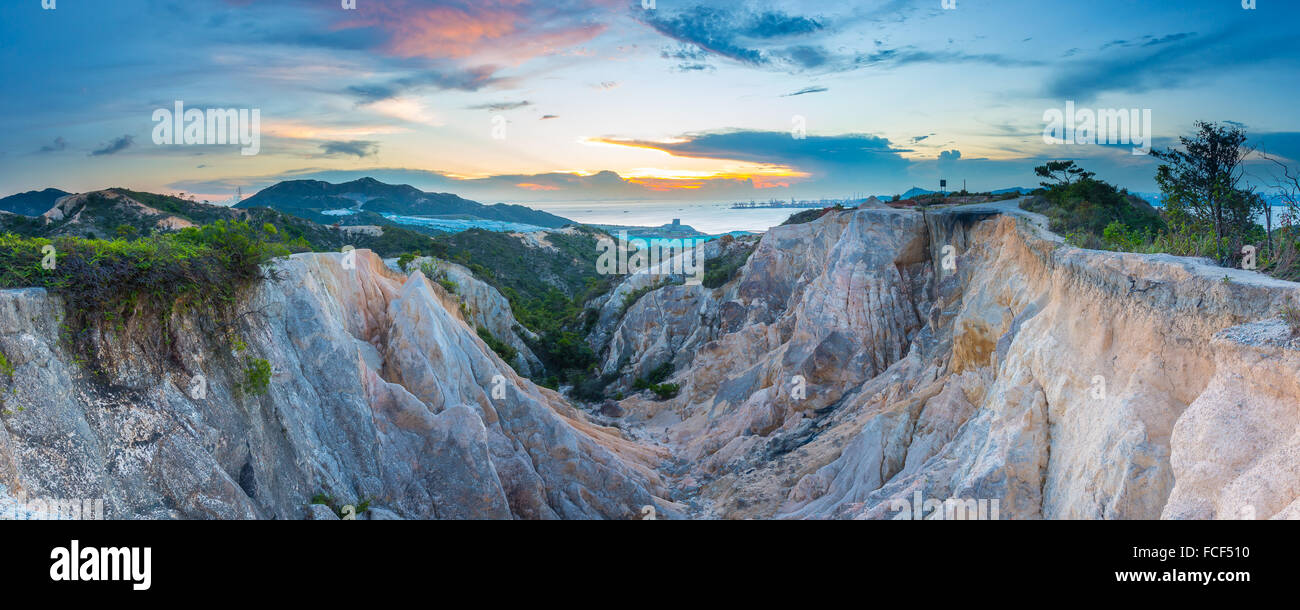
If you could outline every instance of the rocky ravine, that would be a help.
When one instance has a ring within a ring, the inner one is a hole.
[[[249,353],[214,353],[198,331],[181,332],[178,363],[157,376],[130,340],[119,344],[108,384],[91,381],[58,341],[61,305],[41,289],[0,291],[0,347],[16,367],[6,405],[25,408],[0,416],[0,506],[18,497],[104,498],[110,518],[303,518],[311,496],[323,492],[347,502],[370,498],[374,516],[417,518],[637,518],[643,505],[656,505],[660,516],[744,518],[897,518],[894,499],[997,499],[1001,518],[1300,518],[1300,345],[1275,315],[1282,303],[1300,301],[1300,286],[1182,258],[1086,251],[1066,246],[1013,204],[929,211],[861,209],[770,230],[735,279],[719,289],[673,285],[651,291],[626,310],[611,296],[593,335],[607,373],[619,372],[623,383],[671,359],[680,396],[662,403],[637,394],[621,402],[622,418],[590,415],[512,372],[462,319],[458,300],[418,272],[405,277],[363,250],[348,270],[341,255],[297,255],[278,264],[282,279],[259,286],[235,327]],[[266,396],[241,396],[236,389],[246,357],[268,359],[275,373]],[[490,292],[467,291],[504,327],[511,320]],[[626,294],[649,280],[632,276],[620,290]],[[206,398],[191,396],[198,375],[206,382]]]
[[[647,371],[666,359],[688,363],[671,379],[683,387],[678,398],[663,403],[636,397],[623,402],[622,409],[670,448],[677,461],[668,467],[676,498],[693,506],[696,515],[735,518],[898,518],[894,499],[997,499],[1001,518],[1300,518],[1300,345],[1276,316],[1281,304],[1300,301],[1300,286],[1187,258],[1086,251],[1064,245],[1041,227],[1042,219],[1011,204],[967,207],[932,212],[863,209],[770,230],[737,279],[705,298],[674,286],[648,295],[628,312],[617,335],[638,338],[634,347],[611,343],[606,359]],[[693,337],[677,353],[663,354],[664,336]]]
[[[357,251],[353,268],[346,270],[344,255],[306,254],[276,264],[282,279],[261,285],[236,326],[250,356],[268,360],[275,371],[266,395],[238,395],[234,387],[243,379],[236,359],[212,353],[197,332],[183,332],[177,351],[183,361],[160,377],[149,373],[145,357],[124,341],[107,384],[91,381],[58,341],[61,305],[42,289],[0,291],[0,347],[16,367],[0,434],[0,502],[21,498],[103,498],[108,518],[304,518],[314,495],[322,492],[350,504],[369,498],[375,516],[418,518],[632,518],[666,491],[652,467],[660,458],[654,451],[625,441],[618,432],[591,423],[556,393],[536,387],[498,359],[460,317],[458,302],[418,272],[407,276],[390,271],[370,251]],[[194,398],[199,374],[206,386],[206,396]]]

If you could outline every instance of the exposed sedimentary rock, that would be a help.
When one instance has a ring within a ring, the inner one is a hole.
[[[514,373],[477,336],[472,326],[515,327],[504,300],[458,275],[477,316],[466,324],[458,298],[423,277],[392,272],[364,250],[350,269],[341,255],[298,255],[278,264],[283,279],[257,287],[232,329],[249,347],[237,353],[201,331],[201,320],[177,318],[179,343],[160,374],[132,339],[133,327],[104,350],[112,364],[106,380],[92,380],[58,339],[63,308],[40,289],[0,291],[0,347],[16,368],[0,422],[0,508],[20,497],[103,498],[110,517],[330,518],[332,511],[306,505],[319,492],[343,502],[372,501],[372,518],[631,518],[652,503],[661,515],[737,518],[909,519],[933,500],[996,501],[989,518],[1300,518],[1300,342],[1275,315],[1284,304],[1300,304],[1300,285],[1186,258],[1091,251],[1069,247],[1011,203],[932,210],[855,209],[830,213],[813,222],[772,228],[735,279],[718,289],[676,285],[655,287],[624,309],[625,298],[663,279],[651,273],[630,277],[603,301],[591,340],[622,387],[668,361],[681,394],[663,402],[645,393],[601,405],[590,415]],[[251,358],[267,359],[275,373],[265,396],[239,391],[244,364]],[[206,397],[193,397],[196,379],[204,382]]]
[[[1013,203],[923,212],[868,209],[829,215],[811,223],[772,229],[738,279],[709,301],[627,320],[652,327],[624,329],[629,335],[671,327],[678,336],[708,335],[716,338],[691,353],[675,353],[683,395],[665,403],[634,396],[622,405],[632,418],[650,423],[686,463],[675,482],[681,498],[695,503],[699,515],[724,517],[897,518],[899,501],[952,498],[998,500],[1000,518],[1110,518],[1294,516],[1300,476],[1295,466],[1299,401],[1295,344],[1274,321],[1266,338],[1251,322],[1273,318],[1281,305],[1300,297],[1300,286],[1187,258],[1086,251],[1064,245],[1041,228],[1041,219],[1015,210]],[[706,320],[707,329],[691,328],[695,310],[731,312]]]
[[[418,257],[409,262],[407,268],[414,272],[426,264],[431,265],[455,285],[455,297],[464,307],[462,314],[467,312],[469,317],[466,321],[472,328],[483,327],[495,337],[515,349],[519,353],[511,364],[521,375],[534,376],[542,371],[542,364],[524,339],[537,339],[536,334],[521,325],[514,316],[508,300],[494,287],[478,279],[466,267],[447,261],[434,259],[430,257]],[[396,258],[385,261],[389,268],[397,270]]]
[[[234,329],[248,345],[245,353],[214,353],[208,340],[190,326],[179,334],[178,358],[161,377],[151,374],[127,335],[119,344],[107,383],[91,380],[58,340],[62,306],[42,289],[0,291],[0,347],[16,367],[0,434],[0,481],[12,496],[104,499],[109,518],[306,518],[312,496],[321,492],[347,504],[367,499],[385,514],[410,518],[631,518],[664,491],[651,467],[655,453],[623,439],[618,432],[591,423],[555,393],[535,386],[498,359],[460,318],[456,302],[417,272],[409,277],[389,271],[369,251],[357,251],[353,269],[344,255],[302,254],[276,264],[281,280],[260,285]],[[275,373],[264,395],[237,391],[245,358],[267,359]]]

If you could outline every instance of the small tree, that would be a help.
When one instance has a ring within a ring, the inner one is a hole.
[[[1051,161],[1046,164],[1035,168],[1035,174],[1043,178],[1054,180],[1055,184],[1047,182],[1039,183],[1046,188],[1051,188],[1055,186],[1068,186],[1076,180],[1087,180],[1093,177],[1096,173],[1086,171],[1081,167],[1077,166],[1074,161]]]
[[[1300,220],[1300,168],[1293,167],[1273,156],[1262,154],[1264,158],[1271,162],[1273,166],[1270,176],[1271,180],[1270,185],[1274,189],[1285,208],[1281,218],[1281,228],[1279,232],[1282,242],[1278,250],[1280,255],[1289,259],[1293,257],[1295,250],[1295,231]],[[1268,202],[1264,202],[1269,228],[1269,250],[1275,249],[1272,242],[1272,207]],[[1281,268],[1289,265],[1293,260],[1280,261],[1277,271],[1286,271]]]
[[[1164,162],[1158,169],[1156,179],[1160,186],[1166,209],[1176,212],[1184,212],[1193,219],[1213,228],[1216,239],[1216,254],[1220,264],[1226,261],[1223,245],[1226,237],[1238,237],[1253,224],[1253,212],[1258,200],[1239,188],[1244,172],[1243,163],[1255,149],[1245,146],[1246,134],[1240,127],[1197,121],[1197,134],[1190,137],[1179,137],[1183,150],[1171,148],[1161,151],[1151,151],[1152,155]]]

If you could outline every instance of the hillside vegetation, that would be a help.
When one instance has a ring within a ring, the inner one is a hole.
[[[35,238],[0,234],[0,288],[43,287],[63,298],[67,317],[63,323],[63,339],[85,357],[93,373],[103,370],[96,339],[135,328],[134,340],[149,347],[145,354],[160,360],[171,354],[173,314],[192,312],[212,322],[233,316],[241,290],[268,277],[262,264],[291,252],[291,247],[270,224],[257,229],[246,223],[218,220],[210,225],[134,239],[101,240],[77,237]]]

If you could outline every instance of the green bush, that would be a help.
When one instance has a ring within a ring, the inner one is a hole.
[[[252,359],[246,366],[243,380],[238,387],[242,392],[248,395],[261,395],[267,393],[272,373],[272,367],[266,359]]]
[[[326,506],[341,519],[343,519],[349,516],[347,507],[352,506],[352,516],[358,516],[368,512],[371,502],[369,498],[362,499],[358,502],[350,505],[339,502],[334,497],[324,493],[317,493],[311,499],[310,504]]]
[[[705,261],[705,272],[702,283],[706,288],[716,289],[731,281],[748,260],[756,248],[757,244],[747,247],[731,247],[721,255]]]
[[[575,374],[573,376],[573,389],[570,394],[572,398],[587,402],[600,402],[606,398],[605,389],[608,385],[617,379],[618,374],[602,375]]]
[[[478,326],[476,330],[479,337],[504,361],[512,366],[519,352],[515,348],[495,337],[489,330],[482,326]]]
[[[634,390],[650,390],[661,400],[673,398],[679,393],[679,384],[663,383],[674,372],[674,366],[670,361],[660,365],[651,371],[646,378],[637,378],[632,385]]]
[[[649,389],[661,400],[665,400],[673,398],[677,396],[680,388],[678,384],[665,383],[663,384],[652,385]]]
[[[675,368],[671,361],[668,361],[655,368],[648,374],[647,379],[651,384],[656,384],[661,383],[668,379],[674,371]]]
[[[1072,183],[1054,185],[1025,200],[1020,206],[1024,209],[1043,214],[1048,217],[1051,230],[1063,235],[1081,231],[1101,236],[1107,227],[1117,221],[1138,234],[1157,234],[1166,229],[1166,223],[1154,208],[1141,199],[1104,182],[1089,177]]]
[[[265,234],[250,228],[247,223],[219,221],[206,226],[187,228],[172,234],[157,234],[134,240],[100,240],[66,237],[50,239],[21,237],[11,234],[0,235],[0,288],[43,287],[63,298],[66,314],[63,337],[77,352],[89,355],[93,371],[102,371],[93,342],[98,334],[123,330],[133,320],[141,321],[146,334],[135,338],[146,345],[145,354],[155,358],[172,353],[172,314],[197,310],[214,319],[230,315],[242,290],[269,276],[263,265],[272,259],[290,253],[285,244],[267,241]]]
[[[800,224],[811,222],[820,218],[830,212],[845,209],[839,206],[831,207],[817,209],[810,209],[798,212],[793,214],[784,221],[780,226]]]

